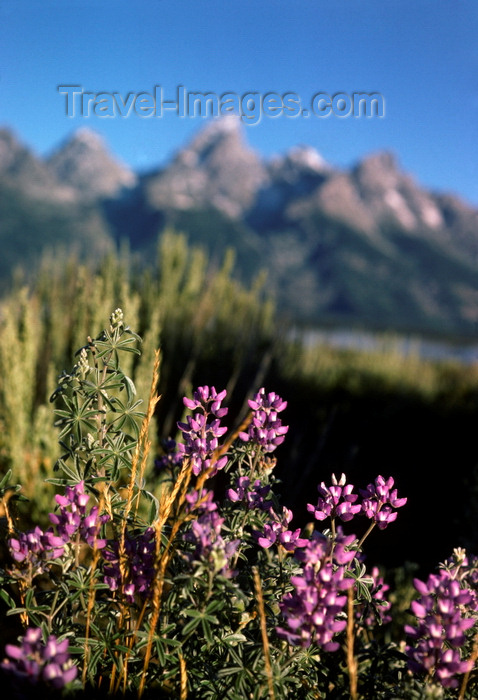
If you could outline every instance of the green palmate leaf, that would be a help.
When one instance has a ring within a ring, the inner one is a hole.
[[[194,609],[187,609],[182,612],[183,615],[190,617],[194,619],[201,619],[204,613],[201,611],[197,610],[193,608]]]
[[[220,598],[215,600],[214,600],[209,603],[206,609],[206,613],[205,617],[210,620],[210,617],[211,613],[219,611],[223,609],[225,605],[225,601]]]
[[[235,633],[229,634],[221,638],[221,642],[229,646],[235,647],[240,643],[248,642],[247,638],[243,633]]]
[[[10,609],[8,612],[12,613],[16,610],[15,605],[16,607],[16,602],[12,597],[5,589],[1,588],[0,589],[0,597],[7,605]]]
[[[124,375],[124,379],[127,392],[128,400],[129,402],[133,401],[134,397],[135,395],[136,397],[136,388],[133,382],[129,377],[125,376]]]
[[[123,351],[135,354],[140,356],[141,352],[136,346],[138,337],[130,337],[122,338],[116,337],[116,334],[112,336],[106,333],[104,337],[95,341],[95,352],[97,359],[102,359],[105,364],[112,369],[115,369],[119,367],[119,351]]]
[[[201,623],[204,636],[207,642],[211,645],[214,643],[214,638],[211,627],[210,626],[209,621],[212,621],[208,618],[206,619],[202,619]],[[214,621],[216,625],[217,623],[218,625],[218,620],[216,619],[211,620]]]
[[[114,371],[109,371],[105,379],[101,376],[98,377],[98,382],[92,385],[96,392],[108,390],[109,391],[118,390],[122,390],[124,387],[124,383],[125,375],[118,369]]]
[[[137,343],[141,341],[140,337],[135,334],[131,334],[130,337],[123,338],[117,343],[116,348],[120,350],[132,353],[137,355],[141,355],[141,351],[136,346]]]
[[[97,461],[97,465],[98,469],[102,467],[116,469],[126,468],[130,467],[131,461],[131,454],[134,447],[135,443],[131,443],[123,445],[117,446],[113,443],[111,447],[98,447],[92,450],[92,455],[94,455]]]
[[[70,479],[71,481],[69,483],[76,483],[80,481],[84,478],[84,470],[80,470],[80,465],[76,461],[72,466],[68,463],[61,457],[57,462],[55,467],[57,470],[61,468]],[[50,483],[60,485],[67,483],[61,479],[48,479],[47,482]]]
[[[242,665],[240,666],[234,666],[224,667],[220,669],[219,669],[217,673],[218,677],[224,677],[232,675],[236,675],[240,673],[244,670],[243,666]]]
[[[93,348],[94,346],[94,355],[96,359],[101,359],[110,354],[111,354],[114,349],[114,344],[112,343],[112,339],[108,338],[105,340],[101,340],[97,339],[94,343]]]
[[[107,409],[108,409],[113,412],[117,411],[118,398],[109,396],[105,390],[101,390],[100,392],[102,401],[106,404]]]
[[[146,498],[146,500],[150,501],[150,506],[148,520],[150,524],[154,522],[157,518],[159,513],[159,507],[160,507],[158,499],[154,495],[154,494],[149,491],[145,489],[141,488],[140,491],[140,496]]]
[[[171,661],[171,656],[174,651],[182,646],[182,642],[180,640],[167,638],[165,635],[169,632],[175,630],[175,625],[173,624],[167,627],[163,630],[161,635],[156,634],[154,637],[154,647],[159,661],[162,667],[169,665]],[[147,645],[149,633],[142,631],[138,633],[139,641],[136,648],[138,652]],[[177,659],[175,663],[179,663]]]
[[[6,487],[9,482],[12,475],[12,469],[9,469],[5,474],[1,480],[0,483],[0,491],[4,491]]]

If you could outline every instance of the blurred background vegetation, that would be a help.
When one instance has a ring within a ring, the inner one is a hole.
[[[235,428],[247,411],[247,400],[261,385],[280,394],[289,403],[283,419],[291,426],[287,441],[277,451],[283,503],[293,509],[297,526],[307,523],[306,503],[316,501],[316,484],[344,471],[352,483],[363,488],[378,474],[394,476],[400,495],[409,497],[395,524],[383,533],[372,533],[368,549],[369,561],[395,568],[414,561],[425,576],[458,545],[477,551],[478,448],[475,440],[478,402],[478,366],[448,361],[427,361],[414,354],[404,355],[391,339],[376,351],[340,350],[323,345],[306,346],[292,338],[291,328],[277,316],[273,301],[266,295],[265,275],[259,274],[248,287],[240,284],[234,277],[234,253],[230,250],[220,262],[212,262],[203,249],[189,246],[183,235],[167,230],[159,240],[156,258],[146,266],[126,249],[118,254],[108,253],[96,265],[59,254],[45,256],[38,272],[27,282],[19,272],[12,288],[0,299],[0,473],[12,467],[14,483],[22,483],[31,521],[47,523],[47,514],[52,508],[52,492],[45,482],[59,453],[51,397],[61,371],[73,367],[75,352],[107,325],[110,314],[118,306],[124,310],[126,323],[144,339],[140,360],[131,355],[129,371],[141,398],[148,397],[155,348],[161,347],[160,403],[157,410],[155,443],[150,466],[161,447],[161,438],[174,437],[183,411],[182,397],[204,383],[228,389],[228,425]]]

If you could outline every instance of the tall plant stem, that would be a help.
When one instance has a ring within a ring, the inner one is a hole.
[[[139,436],[132,459],[131,471],[128,486],[125,510],[123,515],[119,547],[119,562],[122,581],[126,583],[128,572],[128,565],[125,546],[127,521],[132,509],[135,487],[138,471],[138,464],[140,464],[139,475],[141,481],[143,477],[150,446],[148,439],[148,433],[155,409],[160,397],[156,392],[159,377],[160,351],[156,349],[153,369],[153,373],[147,411],[142,423]],[[128,668],[128,663],[130,652],[127,652],[123,660],[122,672],[118,677],[116,689],[118,690],[123,681],[123,692],[126,691]],[[126,619],[129,623],[129,616],[125,614],[126,611],[122,605],[121,626]],[[129,647],[132,648],[134,637],[130,639]],[[136,513],[139,504],[137,500]]]
[[[260,576],[257,568],[253,566],[254,585],[260,618],[260,623],[265,665],[269,692],[269,696],[270,700],[275,700],[275,694],[274,690],[272,668],[270,658],[270,650],[266,624],[266,619],[262,589]]]
[[[367,538],[374,528],[376,524],[376,521],[373,521],[358,543],[357,546],[357,550],[360,550],[366,538]]]
[[[91,624],[91,617],[96,597],[96,590],[94,584],[95,573],[99,559],[99,551],[95,546],[94,550],[93,559],[91,567],[91,578],[88,599],[86,621],[85,629],[84,652],[82,676],[82,684],[84,689],[86,684],[86,680],[89,657],[89,640]]]
[[[467,686],[469,679],[471,671],[475,665],[478,658],[478,632],[474,639],[474,643],[472,653],[470,658],[471,664],[471,668],[464,674],[462,683],[460,689],[458,700],[464,700]]]
[[[354,597],[353,588],[349,588],[347,592],[347,617],[346,640],[347,665],[349,674],[349,683],[351,700],[358,700],[358,695],[357,688],[358,684],[357,671],[357,661],[354,655]]]

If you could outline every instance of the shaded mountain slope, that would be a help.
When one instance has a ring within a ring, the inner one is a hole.
[[[475,336],[478,322],[478,210],[451,193],[431,193],[400,168],[396,156],[385,151],[369,155],[349,169],[338,169],[327,163],[314,148],[305,144],[267,161],[248,146],[239,120],[230,117],[210,122],[164,166],[138,176],[112,156],[97,134],[82,129],[58,147],[48,159],[40,160],[7,129],[0,130],[0,240],[6,253],[0,265],[0,273],[5,280],[15,264],[29,265],[45,247],[76,247],[95,258],[124,239],[146,261],[156,254],[158,235],[171,228],[187,233],[190,242],[204,246],[213,260],[220,259],[227,246],[236,249],[237,274],[248,281],[259,269],[267,269],[270,290],[276,294],[280,309],[300,324],[328,323]]]

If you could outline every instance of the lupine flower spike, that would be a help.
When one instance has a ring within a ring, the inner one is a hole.
[[[460,652],[466,640],[465,632],[476,624],[476,618],[470,614],[473,610],[476,612],[475,599],[471,591],[461,587],[459,581],[453,579],[449,571],[443,570],[437,575],[429,575],[427,583],[415,578],[414,584],[421,597],[411,603],[412,611],[418,620],[416,626],[406,625],[405,632],[413,641],[406,648],[410,669],[415,672],[428,674],[445,687],[457,688],[458,684],[457,675],[471,670],[472,662],[468,660],[463,660]]]
[[[54,689],[61,689],[74,680],[77,674],[77,668],[71,663],[68,651],[69,643],[68,639],[58,640],[54,635],[50,635],[45,645],[42,639],[42,632],[40,628],[29,628],[21,640],[21,646],[6,644],[5,651],[8,657],[0,665],[2,669],[8,673],[13,674],[18,681],[33,685],[43,683]]]
[[[267,453],[274,451],[276,447],[283,443],[285,436],[288,431],[288,426],[283,426],[281,420],[277,414],[284,410],[287,406],[287,402],[282,400],[278,395],[273,392],[266,394],[265,389],[261,388],[255,395],[253,399],[248,401],[249,406],[252,410],[252,419],[247,432],[240,432],[239,437],[246,442],[250,441],[261,446],[263,450]]]
[[[394,480],[391,476],[387,479],[379,475],[373,484],[369,484],[365,490],[359,490],[363,498],[362,505],[362,509],[367,518],[374,520],[379,529],[383,530],[392,522],[396,520],[397,514],[393,509],[401,507],[406,504],[407,498],[398,498],[397,489],[393,489],[394,484]]]
[[[302,575],[290,577],[295,591],[285,594],[280,605],[286,626],[276,628],[277,634],[291,645],[307,647],[314,643],[328,651],[336,651],[340,644],[334,639],[335,635],[344,630],[347,623],[346,619],[342,614],[346,605],[347,597],[344,592],[354,585],[353,578],[345,578],[346,564],[353,559],[355,552],[346,548],[354,541],[355,535],[344,536],[339,527],[335,543],[320,533],[314,533],[314,537],[308,542],[304,548],[297,551],[295,557],[301,561],[303,566]]]
[[[329,517],[333,519],[338,517],[343,521],[351,521],[355,515],[361,512],[361,505],[356,503],[359,494],[353,493],[353,484],[346,484],[346,477],[343,473],[338,481],[334,473],[332,476],[332,485],[328,488],[323,481],[317,488],[319,493],[317,505],[307,504],[307,510],[312,513],[317,520],[321,521]]]
[[[190,459],[192,464],[192,471],[196,476],[212,467],[211,476],[227,464],[227,455],[223,455],[212,464],[213,453],[219,446],[218,438],[222,437],[227,431],[226,427],[221,426],[220,421],[227,413],[228,409],[221,406],[222,401],[226,395],[226,390],[218,393],[214,387],[203,386],[194,391],[194,398],[189,400],[186,396],[183,400],[185,407],[196,412],[191,416],[187,416],[186,423],[179,421],[178,426],[182,433],[184,442],[177,445],[179,454]]]

